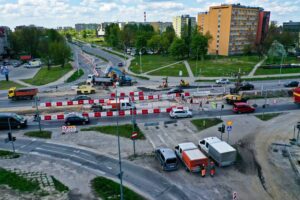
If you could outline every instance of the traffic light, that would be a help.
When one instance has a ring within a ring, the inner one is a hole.
[[[221,127],[218,127],[218,131],[222,133],[225,133],[225,125],[223,123]]]
[[[12,141],[16,141],[16,137],[12,137]]]
[[[12,141],[12,136],[11,132],[8,132],[8,140],[11,141]]]

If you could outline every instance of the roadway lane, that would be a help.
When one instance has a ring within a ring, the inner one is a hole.
[[[300,110],[300,106],[296,104],[292,103],[286,103],[288,104],[274,105],[270,105],[263,109],[262,106],[257,107],[254,114],[276,112],[280,112],[296,110]],[[161,114],[139,115],[135,117],[137,123],[156,122],[161,122],[165,121],[170,120],[169,113],[159,113]],[[195,118],[219,117],[220,115],[225,116],[234,115],[238,115],[234,113],[229,109],[225,109],[221,112],[220,110],[200,111],[194,111],[193,113]],[[104,118],[92,118],[90,124],[81,127],[93,125],[99,125],[99,126],[116,124],[117,118],[115,117],[108,117]],[[58,121],[42,121],[41,123],[43,128],[48,128],[59,127],[64,125],[64,120]],[[119,123],[123,124],[127,123],[131,123],[132,118],[133,117],[129,116],[118,117]],[[39,128],[37,122],[29,121],[27,129],[32,130]]]
[[[44,155],[72,162],[90,169],[96,170],[104,176],[111,177],[117,179],[119,172],[118,160],[93,152],[73,147],[49,143],[40,140],[18,139],[15,143],[15,147],[18,152]],[[148,195],[150,198],[163,200],[176,199],[181,200],[190,199],[187,195],[176,186],[156,172],[138,166],[126,161],[122,161],[123,176],[125,183],[128,183],[140,191]],[[0,143],[0,148],[5,149],[11,149],[11,144]]]

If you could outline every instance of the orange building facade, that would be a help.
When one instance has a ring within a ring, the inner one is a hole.
[[[226,55],[225,56],[231,55],[242,54],[244,49],[246,45],[253,45],[259,41],[262,35],[261,30],[262,30],[260,22],[260,13],[264,12],[262,8],[254,7],[241,6],[240,4],[225,4],[223,5],[210,7],[209,12],[203,12],[198,14],[198,27],[200,32],[204,34],[211,33],[212,39],[209,44],[208,54]],[[264,25],[268,27],[268,24]],[[263,29],[265,32],[266,28]]]

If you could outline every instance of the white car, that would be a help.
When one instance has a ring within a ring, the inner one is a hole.
[[[186,109],[172,109],[172,110],[169,114],[171,118],[191,118],[193,115],[191,111]]]
[[[217,81],[216,79],[216,84],[228,84],[231,82],[227,79],[218,79]]]

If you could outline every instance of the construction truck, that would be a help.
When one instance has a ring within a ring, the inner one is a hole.
[[[225,95],[223,98],[226,102],[228,104],[232,105],[237,102],[247,102],[248,99],[241,96],[242,95],[234,94],[227,94],[229,95]]]
[[[13,100],[26,99],[32,99],[37,95],[38,91],[38,89],[36,88],[30,88],[18,89],[15,87],[13,87],[8,90],[8,98]]]

